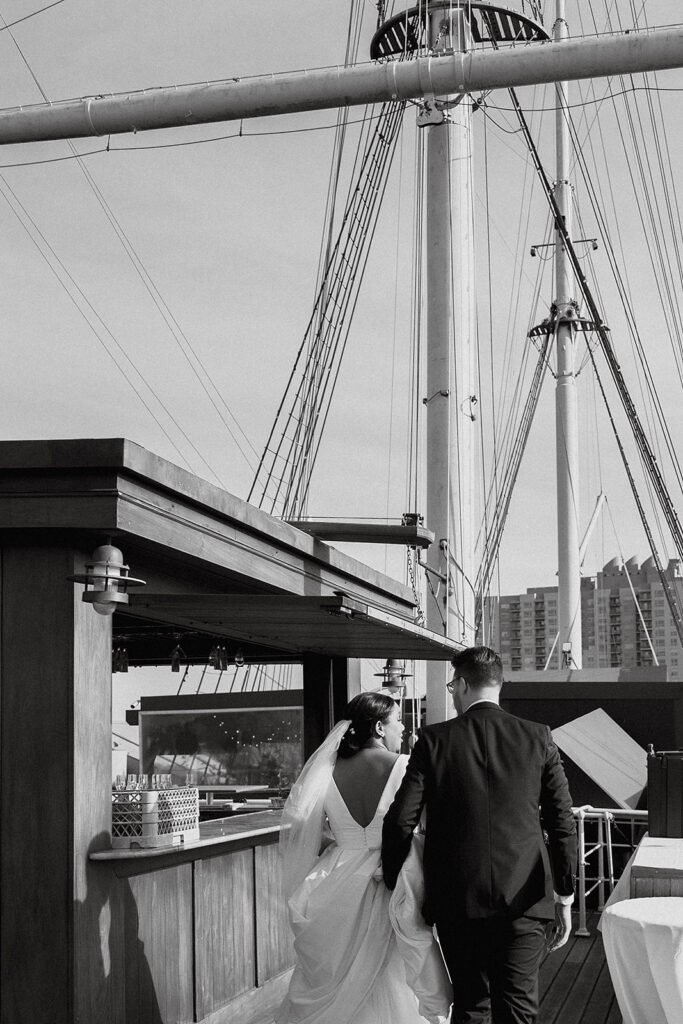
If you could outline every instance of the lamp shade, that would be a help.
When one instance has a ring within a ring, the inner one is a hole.
[[[144,581],[129,576],[129,567],[124,563],[122,551],[109,543],[96,548],[90,561],[86,563],[86,573],[72,576],[70,580],[83,583],[85,587],[82,597],[83,602],[91,603],[99,615],[112,615],[117,606],[128,604],[128,587],[132,585],[144,585]]]

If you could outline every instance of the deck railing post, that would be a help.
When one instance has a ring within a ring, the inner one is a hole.
[[[586,867],[585,856],[585,810],[581,808],[577,810],[578,826],[578,857],[579,919],[579,925],[576,934],[584,937],[589,935],[586,925],[586,882],[585,871]]]
[[[607,880],[609,883],[611,895],[615,885],[614,874],[613,847],[612,846],[612,824],[614,817],[609,810],[605,810],[606,843],[607,861],[608,873]]]
[[[597,819],[597,842],[598,864],[598,909],[600,912],[604,908],[605,896],[605,888],[604,884],[605,878],[605,858],[604,854],[605,844],[605,822],[604,818],[601,814]]]

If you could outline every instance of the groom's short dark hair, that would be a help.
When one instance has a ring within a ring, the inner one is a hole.
[[[455,654],[452,659],[452,665],[458,675],[466,679],[467,683],[474,688],[501,685],[503,681],[503,670],[502,661],[498,653],[486,646],[469,647]]]

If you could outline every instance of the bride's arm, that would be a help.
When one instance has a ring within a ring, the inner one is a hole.
[[[382,863],[385,883],[390,890],[394,888],[402,866],[410,850],[413,833],[420,819],[426,796],[425,786],[428,764],[425,740],[420,738],[413,749],[401,783],[393,802],[384,819],[382,845]]]
[[[323,824],[319,856],[331,845],[335,842],[327,816],[325,816]]]

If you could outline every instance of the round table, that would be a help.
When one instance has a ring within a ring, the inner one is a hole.
[[[683,1020],[683,897],[655,897],[643,899],[630,899],[605,908],[602,919],[602,933],[607,961],[624,1024],[681,1024]]]

